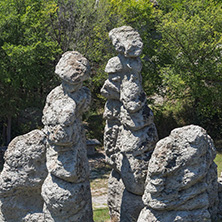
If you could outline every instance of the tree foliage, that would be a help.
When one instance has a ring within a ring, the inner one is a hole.
[[[149,0],[110,0],[112,5],[112,9],[116,14],[120,15],[122,20],[120,25],[130,25],[139,32],[144,44],[143,51],[141,56],[143,64],[142,74],[144,87],[147,93],[147,95],[151,95],[155,92],[157,92],[161,81],[160,77],[157,72],[156,67],[156,55],[157,43],[161,35],[156,31],[156,17],[157,11],[155,8],[153,3]]]
[[[159,43],[159,61],[158,66],[168,98],[175,101],[183,101],[183,105],[189,104],[189,108],[193,115],[192,122],[199,124],[207,129],[215,136],[221,135],[222,131],[221,127],[222,119],[222,66],[221,62],[222,50],[222,7],[220,3],[210,0],[203,0],[191,1],[185,0],[178,2],[170,12],[161,15],[158,29],[162,37]]]
[[[0,30],[1,34],[0,39],[0,67],[1,71],[0,78],[0,96],[1,100],[0,105],[1,112],[0,117],[4,126],[7,126],[8,130],[8,143],[10,139],[10,128],[11,118],[16,116],[21,109],[31,105],[38,106],[38,103],[42,104],[42,96],[45,96],[44,92],[48,87],[53,76],[52,73],[52,62],[57,54],[61,51],[56,42],[54,42],[48,34],[49,21],[50,17],[55,14],[57,7],[53,1],[13,0],[0,0],[0,11],[1,15],[0,20]]]
[[[83,54],[90,62],[92,70],[91,78],[87,83],[92,92],[93,98],[91,113],[94,113],[103,106],[104,100],[100,95],[100,89],[108,75],[103,71],[108,60],[116,54],[108,37],[109,30],[119,26],[129,25],[138,30],[142,38],[144,45],[142,57],[143,67],[142,71],[144,88],[148,96],[161,93],[165,97],[166,101],[160,110],[163,114],[167,109],[173,117],[177,113],[183,119],[182,124],[193,123],[199,124],[211,131],[214,136],[222,135],[221,125],[222,121],[222,82],[221,77],[222,35],[222,16],[221,1],[205,0],[192,1],[188,0],[161,0],[154,6],[153,1],[147,0],[27,0],[0,0],[0,69],[0,106],[1,110],[0,119],[4,129],[0,131],[5,132],[5,128],[10,129],[11,119],[15,117],[24,109],[28,107],[42,107],[46,95],[58,82],[54,75],[54,67],[62,53],[68,50],[76,50]],[[176,125],[176,121],[168,125]],[[0,143],[5,143],[3,139]]]

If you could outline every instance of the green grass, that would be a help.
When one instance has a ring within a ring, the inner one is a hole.
[[[106,222],[110,221],[109,211],[108,208],[103,208],[101,209],[96,209],[93,211],[94,217],[93,215],[94,219],[94,222]]]
[[[217,171],[218,169],[218,176],[220,176],[222,171],[222,153],[220,153],[218,152],[216,156],[215,160],[214,160],[218,167]]]

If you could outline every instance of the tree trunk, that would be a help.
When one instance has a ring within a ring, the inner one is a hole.
[[[11,128],[12,118],[13,117],[9,116],[7,118],[7,145],[10,143],[11,139]]]

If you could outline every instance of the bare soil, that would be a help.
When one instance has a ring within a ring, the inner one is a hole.
[[[107,202],[108,184],[108,180],[111,170],[110,166],[106,163],[105,158],[104,152],[103,151],[99,151],[99,152],[92,156],[89,156],[90,174],[90,183],[91,187],[92,199],[93,209],[106,208],[107,206]]]

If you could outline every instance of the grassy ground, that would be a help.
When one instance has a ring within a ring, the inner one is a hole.
[[[219,153],[218,151],[216,158],[215,159],[215,163],[217,164],[218,168],[218,176],[220,176],[222,171],[222,152]]]
[[[97,222],[110,222],[110,218],[108,208],[103,208],[101,209],[96,209],[93,211],[94,215],[94,221]]]

